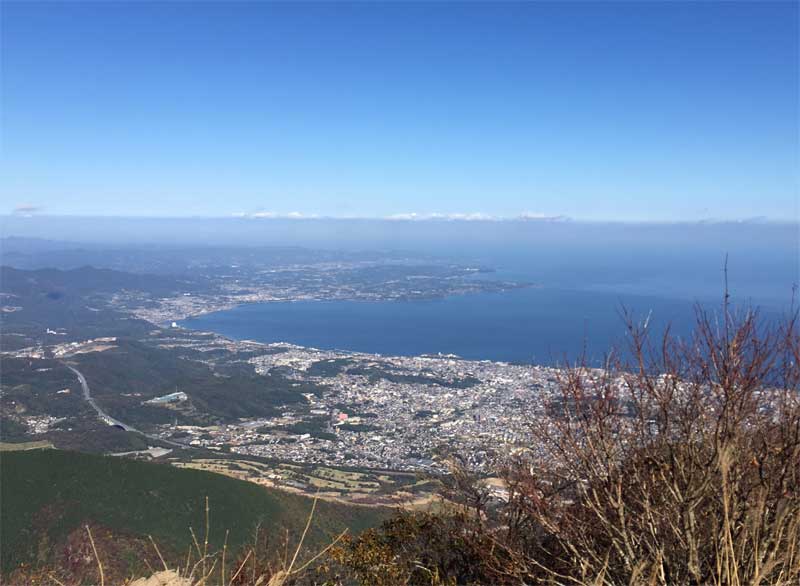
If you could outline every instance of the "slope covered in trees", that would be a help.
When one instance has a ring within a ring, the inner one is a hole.
[[[3,573],[8,574],[21,564],[65,570],[75,563],[86,568],[76,573],[96,578],[94,561],[87,563],[70,561],[71,553],[85,546],[84,525],[92,527],[96,535],[108,535],[105,546],[128,542],[126,551],[107,551],[105,559],[107,567],[118,567],[123,573],[146,572],[145,560],[152,562],[153,549],[147,536],[151,534],[165,558],[178,565],[192,544],[191,526],[202,541],[205,525],[205,497],[209,500],[210,516],[209,550],[213,551],[222,547],[226,537],[231,560],[251,539],[258,528],[277,548],[289,531],[289,540],[297,540],[312,506],[311,499],[263,487],[217,474],[125,459],[54,450],[37,450],[24,452],[3,452],[0,456],[0,509],[2,520],[0,535]],[[313,527],[305,542],[310,548],[323,543],[346,528],[355,532],[378,523],[385,514],[381,509],[348,506],[320,501],[316,507]]]

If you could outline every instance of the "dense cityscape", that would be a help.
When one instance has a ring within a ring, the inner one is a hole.
[[[279,417],[244,420],[235,424],[210,427],[180,426],[190,444],[217,449],[227,446],[236,453],[298,462],[411,471],[446,471],[446,458],[459,453],[466,465],[475,470],[488,470],[499,459],[524,445],[530,439],[525,426],[543,413],[559,371],[539,366],[464,360],[451,356],[389,357],[366,354],[318,350],[277,343],[266,345],[267,353],[248,359],[262,375],[277,370],[290,379],[320,388],[320,394],[306,393],[303,405],[288,405]],[[186,344],[209,353],[221,345],[252,352],[254,343],[238,344],[216,338],[200,343],[194,338],[174,337],[160,342],[169,346]],[[169,425],[162,427],[161,436],[169,439],[176,429]]]

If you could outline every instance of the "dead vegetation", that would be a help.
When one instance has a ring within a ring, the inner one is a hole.
[[[799,349],[795,315],[778,326],[765,324],[754,311],[733,315],[725,303],[723,315],[718,318],[698,308],[694,337],[683,341],[668,334],[653,344],[646,326],[627,321],[633,361],[628,363],[610,359],[605,370],[590,378],[582,367],[566,371],[560,384],[563,415],[534,426],[539,443],[529,457],[510,466],[505,473],[511,493],[509,522],[501,548],[508,554],[507,575],[540,576],[555,584],[710,584],[719,585],[796,584],[800,579],[800,444]],[[518,547],[533,535],[538,535],[531,547]]]

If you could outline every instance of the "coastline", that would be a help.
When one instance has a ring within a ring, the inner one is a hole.
[[[485,293],[500,293],[520,289],[542,289],[543,285],[535,283],[501,282],[489,282],[494,286],[476,290],[452,291],[441,294],[428,294],[395,296],[341,295],[302,295],[278,296],[268,291],[262,291],[241,295],[224,297],[220,296],[189,295],[187,294],[159,299],[157,307],[134,307],[124,310],[136,317],[159,327],[170,327],[172,323],[191,319],[214,313],[231,310],[243,306],[264,303],[284,303],[308,301],[328,302],[335,301],[361,302],[368,303],[419,301],[446,299],[450,297],[461,297]]]

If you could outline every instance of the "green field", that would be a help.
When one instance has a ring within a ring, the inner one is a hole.
[[[13,442],[15,443],[0,442],[0,452],[5,452],[24,451],[40,449],[49,449],[54,447],[52,443],[48,441],[33,441],[29,442]]]
[[[49,449],[45,450],[3,452],[0,457],[0,559],[4,573],[23,563],[50,562],[69,533],[87,523],[133,537],[152,535],[162,548],[174,556],[185,554],[191,542],[190,525],[200,534],[204,525],[204,502],[207,495],[210,501],[211,545],[221,548],[226,530],[231,531],[227,543],[235,549],[249,542],[258,523],[278,540],[288,527],[296,540],[312,504],[312,499],[266,488],[218,474],[126,459]],[[313,548],[347,527],[356,532],[380,522],[388,511],[369,507],[357,507],[319,501],[308,545]]]

